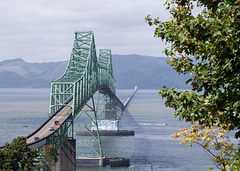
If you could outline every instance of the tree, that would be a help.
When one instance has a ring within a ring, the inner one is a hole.
[[[14,139],[13,140],[11,144],[7,143],[6,144],[4,148],[0,150],[0,170],[34,170],[34,168],[36,168],[33,164],[33,162],[37,155],[37,151],[34,149],[30,149],[27,147],[26,138],[27,137],[18,137]]]
[[[185,82],[192,85],[192,91],[179,91],[173,87],[169,89],[165,86],[157,93],[166,99],[165,105],[174,109],[174,115],[179,117],[182,120],[193,123],[197,122],[206,129],[211,128],[215,126],[224,130],[231,131],[236,130],[235,138],[240,137],[240,84],[240,19],[240,0],[170,0],[165,3],[171,15],[171,21],[161,22],[158,18],[152,19],[150,15],[145,18],[149,25],[156,25],[154,36],[160,38],[170,44],[170,48],[166,48],[164,51],[167,56],[172,58],[166,62],[170,65],[180,74],[188,74],[192,77]],[[198,14],[194,15],[194,11],[202,10]],[[236,160],[240,160],[235,152]]]
[[[52,169],[56,164],[56,163],[58,160],[58,155],[59,155],[56,149],[57,148],[52,145],[44,145],[42,149],[42,153],[41,151],[43,158],[43,164],[46,166],[47,170],[52,170]]]
[[[153,24],[157,25],[154,35],[171,44],[170,49],[165,49],[165,54],[172,58],[166,63],[170,64],[178,73],[193,75],[186,83],[191,85],[193,91],[179,91],[175,88],[168,89],[164,86],[159,92],[162,97],[166,99],[165,105],[175,109],[175,115],[187,121],[198,121],[201,125],[211,126],[216,123],[220,127],[231,130],[238,129],[235,137],[240,137],[240,90],[239,92],[240,84],[240,30],[240,1],[228,0],[172,0],[166,2],[167,8],[170,11],[172,20],[164,22],[159,21],[159,18],[151,19],[150,15],[145,18],[149,25]],[[194,8],[193,1],[199,7],[203,8],[202,12],[195,16],[191,13]]]
[[[33,164],[35,159],[39,156],[39,152],[35,149],[31,149],[27,147],[26,138],[26,137],[21,136],[23,137],[18,137],[14,139],[13,139],[12,143],[6,143],[3,149],[0,149],[0,170],[22,170],[26,171],[39,169],[39,166]],[[57,151],[55,147],[51,145],[44,145],[41,152],[43,165],[44,164],[46,166],[46,170],[52,170],[58,160],[58,155]]]
[[[175,133],[171,135],[172,137],[177,138],[181,137],[182,139],[183,140],[179,143],[185,145],[183,144],[189,143],[190,146],[194,145],[192,144],[197,144],[201,146],[211,157],[211,159],[217,168],[221,170],[222,169],[229,170],[230,166],[238,166],[235,164],[239,164],[239,158],[237,161],[233,156],[234,152],[236,152],[236,147],[234,147],[234,143],[231,142],[229,137],[225,134],[229,132],[219,127],[206,127],[199,125],[193,125],[190,129],[184,128],[180,129],[180,133]]]
[[[4,158],[3,149],[0,148],[0,170],[3,170]]]

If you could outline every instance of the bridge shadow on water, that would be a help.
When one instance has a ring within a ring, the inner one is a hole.
[[[112,168],[107,166],[100,168],[82,168],[79,170],[98,171],[128,171],[132,170],[137,171],[140,167],[140,171],[151,171],[151,165],[153,171],[196,171],[194,170],[203,171],[208,169],[212,164],[204,150],[197,146],[190,147],[179,145],[179,141],[171,137],[171,134],[178,131],[181,127],[188,127],[189,125],[184,122],[179,122],[179,120],[173,117],[173,113],[172,109],[166,108],[161,100],[153,91],[143,91],[139,90],[137,94],[134,96],[134,100],[128,105],[124,112],[124,114],[119,123],[119,130],[135,130],[135,136],[102,136],[101,139],[103,148],[103,152],[106,157],[118,157],[129,158],[131,163],[130,167],[124,167]]]
[[[167,139],[171,133],[168,133],[168,126],[164,124],[160,124],[156,126],[156,124],[152,124],[147,122],[142,124],[137,117],[126,109],[124,112],[124,116],[120,122],[120,129],[126,129],[135,131],[135,137],[129,137],[133,140],[127,140],[130,141],[129,146],[123,144],[123,154],[124,150],[131,151],[130,160],[131,164],[129,170],[136,170],[140,169],[142,171],[151,171],[151,169],[156,170],[176,170],[179,166],[177,161],[180,161],[179,157],[175,156],[174,153],[169,152],[169,146],[176,145]],[[132,151],[128,148],[133,148]],[[146,120],[148,120],[147,117],[146,115]],[[124,149],[125,145],[127,147]]]
[[[147,150],[150,149],[151,149],[151,142],[144,137],[145,130],[142,125],[138,124],[137,122],[127,108],[126,108],[124,112],[124,115],[121,121],[120,120],[120,125],[119,129],[134,130],[135,132],[135,136],[129,138],[133,139],[134,143],[135,144],[129,144],[131,145],[127,148],[133,148],[131,157],[130,158],[130,163],[131,163],[130,167],[131,169],[141,167],[141,170],[145,170],[145,169],[144,169],[147,165],[148,169],[147,168],[146,170],[148,170],[150,169],[151,162],[150,158],[151,154],[151,150]]]

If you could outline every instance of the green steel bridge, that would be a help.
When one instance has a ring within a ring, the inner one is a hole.
[[[123,111],[125,106],[116,96],[116,92],[115,81],[113,75],[111,52],[109,49],[101,49],[99,52],[99,57],[97,58],[94,40],[94,35],[92,31],[88,32],[75,32],[75,36],[72,50],[69,62],[65,72],[59,79],[51,82],[50,102],[49,109],[49,119],[43,123],[40,127],[27,137],[27,143],[30,148],[40,148],[44,145],[53,145],[57,148],[61,147],[66,140],[74,139],[76,128],[85,129],[92,135],[91,138],[82,139],[78,140],[77,147],[81,145],[85,144],[88,149],[93,152],[94,156],[101,158],[103,155],[98,126],[98,121],[102,119],[113,120],[117,120],[115,113]],[[91,133],[95,129],[96,134]],[[105,107],[100,107],[102,105]]]

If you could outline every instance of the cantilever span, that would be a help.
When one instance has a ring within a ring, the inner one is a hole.
[[[58,148],[68,139],[73,139],[73,120],[97,91],[99,91],[104,94],[111,96],[113,103],[121,109],[125,108],[124,107],[121,101],[116,97],[115,92],[116,92],[115,81],[113,75],[111,52],[111,49],[101,49],[99,53],[99,57],[97,60],[93,31],[87,32],[75,32],[74,42],[69,62],[65,72],[59,79],[51,82],[51,86],[49,110],[50,118],[37,129],[37,130],[27,137],[27,142],[31,148],[40,147],[45,144],[53,144]],[[54,127],[54,131],[49,131],[49,127]],[[59,125],[54,124],[56,120],[59,121]]]
[[[72,106],[72,115],[73,117],[77,115],[84,105],[92,96],[96,91],[105,88],[110,89],[113,94],[115,94],[115,81],[113,76],[112,67],[111,54],[111,50],[105,49],[100,50],[99,59],[98,61],[97,59],[93,32],[76,32],[72,51],[69,63],[65,72],[62,77],[55,81],[51,82],[50,113],[51,115],[58,111],[62,107],[67,105],[70,100],[73,100]]]

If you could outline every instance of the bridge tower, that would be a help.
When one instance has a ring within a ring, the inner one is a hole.
[[[38,128],[31,134],[27,136],[28,148],[40,148],[44,145],[54,145],[59,151],[60,155],[60,163],[57,164],[58,170],[73,170],[76,165],[76,146],[79,147],[79,145],[85,144],[88,150],[93,152],[95,158],[104,158],[99,132],[98,123],[100,119],[116,119],[117,117],[113,115],[114,112],[123,110],[124,106],[120,100],[116,96],[115,81],[113,75],[111,52],[109,49],[101,49],[99,53],[99,58],[97,59],[96,51],[93,31],[87,32],[75,32],[73,46],[69,62],[65,72],[59,79],[51,82],[49,111],[50,117]],[[74,124],[77,125],[86,130],[93,136],[86,138],[81,137],[76,144]],[[97,92],[104,97],[102,101],[97,98]],[[54,129],[49,130],[49,126]],[[99,107],[103,104],[104,108]],[[103,113],[105,117],[101,117]]]
[[[123,104],[116,96],[116,92],[115,81],[113,75],[111,52],[109,49],[101,49],[99,53],[99,59],[97,59],[96,51],[93,31],[89,32],[75,32],[75,36],[72,50],[69,62],[65,72],[59,79],[51,82],[51,86],[49,112],[52,117],[58,113],[58,112],[67,107],[71,113],[59,127],[50,137],[50,144],[54,145],[58,148],[64,144],[66,140],[73,140],[75,135],[74,124],[76,124],[85,129],[90,133],[94,130],[96,131],[96,135],[91,134],[93,139],[81,139],[77,147],[82,144],[87,144],[88,149],[94,152],[95,156],[102,159],[103,155],[98,127],[98,117],[97,112],[98,106],[96,106],[94,95],[97,92],[104,95],[107,102],[105,112],[109,114],[105,119],[110,117],[110,113],[123,109]],[[92,143],[96,143],[98,145],[92,145]]]

